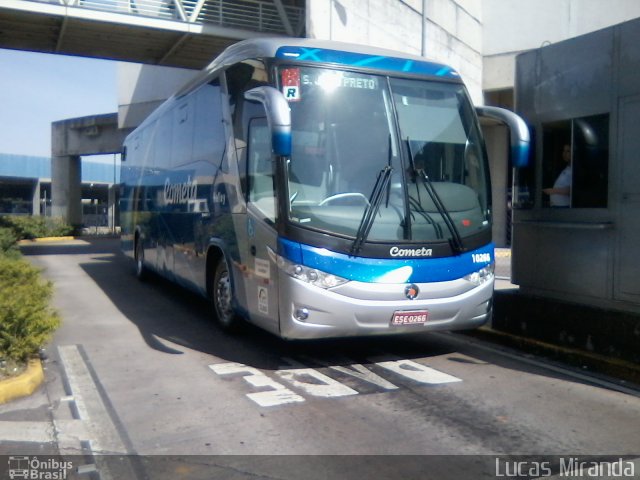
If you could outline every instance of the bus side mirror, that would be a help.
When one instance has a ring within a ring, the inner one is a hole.
[[[246,100],[258,102],[264,106],[272,139],[272,149],[275,154],[281,156],[290,156],[292,147],[291,130],[291,111],[288,103],[280,91],[270,86],[261,86],[248,90],[244,95]]]
[[[476,107],[477,116],[491,118],[500,121],[507,125],[510,131],[511,154],[512,162],[514,168],[521,168],[529,166],[530,150],[530,135],[526,124],[522,118],[516,114],[503,108],[487,106]]]
[[[122,162],[126,161],[127,155],[127,147],[125,146],[124,145],[121,154],[121,162]]]

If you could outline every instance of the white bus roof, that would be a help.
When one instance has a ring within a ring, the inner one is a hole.
[[[251,58],[277,58],[293,60],[337,64],[347,66],[358,66],[390,71],[437,76],[450,79],[459,79],[458,73],[449,66],[431,61],[424,57],[391,50],[363,45],[324,40],[284,37],[265,37],[241,41],[229,47],[218,56],[205,70],[207,72]]]
[[[206,81],[216,71],[245,60],[264,58],[274,58],[293,61],[303,61],[344,66],[365,68],[387,72],[394,71],[399,73],[429,76],[448,80],[461,81],[459,74],[452,68],[446,65],[430,61],[424,57],[391,50],[363,45],[324,40],[287,37],[264,37],[240,41],[228,47],[203,70],[174,94],[171,98],[179,97],[190,92]],[[141,127],[155,119],[163,109],[162,105],[141,123]]]

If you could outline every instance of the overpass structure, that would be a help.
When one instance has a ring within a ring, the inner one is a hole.
[[[305,21],[304,0],[0,0],[0,48],[25,50],[118,60],[144,64],[195,69],[202,69],[226,47],[237,41],[257,36],[274,35],[300,36],[304,33]],[[130,130],[119,128],[117,114],[87,117],[56,122],[52,125],[52,213],[75,225],[82,224],[81,195],[81,156],[119,152],[125,135]],[[115,188],[109,189],[109,209],[115,208]]]
[[[304,33],[305,21],[304,0],[1,0],[0,5],[0,48],[27,50],[48,53],[56,53],[195,69],[203,68],[226,47],[237,41],[257,36],[274,35],[300,36]]]

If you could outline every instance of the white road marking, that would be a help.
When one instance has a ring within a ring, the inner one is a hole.
[[[99,394],[89,371],[76,345],[59,346],[58,349],[74,399],[75,404],[80,418],[84,422],[88,433],[91,437],[90,440],[93,453],[128,454],[127,450],[121,439],[119,434],[109,415],[105,406]]]
[[[361,364],[352,364],[348,366],[329,366],[330,369],[349,375],[369,383],[371,383],[386,390],[394,390],[399,388],[399,387],[376,374]]]
[[[79,441],[87,441],[92,452],[102,480],[112,480],[116,478],[135,478],[135,473],[128,461],[116,464],[109,464],[108,457],[103,454],[115,454],[126,455],[130,453],[124,444],[111,418],[94,382],[88,367],[76,345],[58,346],[59,354],[80,420],[55,422],[58,433],[58,444],[61,455],[78,454]]]
[[[305,398],[297,394],[259,370],[240,363],[230,362],[231,363],[212,364],[208,367],[219,376],[239,375],[248,383],[257,388],[268,388],[269,390],[245,394],[248,398],[263,407],[305,402]],[[280,379],[308,395],[315,397],[332,398],[359,395],[358,391],[315,369],[307,367],[296,360],[288,358],[282,358],[289,368],[283,368],[274,372]],[[427,385],[435,385],[461,382],[461,379],[410,360],[388,360],[389,357],[382,357],[372,362],[377,366],[402,377]],[[330,369],[345,374],[375,385],[385,390],[396,390],[400,388],[361,364],[326,366]]]
[[[0,421],[0,438],[2,441],[21,442],[51,443],[55,441],[54,433],[52,424],[48,422],[20,421]]]
[[[287,381],[297,388],[312,396],[330,398],[357,395],[357,391],[318,371],[310,368],[298,368],[294,369],[279,370],[275,372],[279,377]]]
[[[213,364],[208,366],[212,371],[221,376],[225,375],[242,374],[242,378],[247,382],[252,385],[259,388],[269,388],[272,390],[246,394],[247,397],[259,405],[264,407],[268,407],[292,403],[296,403],[305,402],[304,398],[288,389],[283,385],[275,381],[257,369],[243,364],[232,362],[233,363]]]
[[[95,464],[86,464],[77,467],[77,474],[80,475],[85,475],[90,474],[96,472],[97,474],[98,470]]]
[[[355,363],[347,357],[339,356],[332,357],[331,362],[324,359],[302,356],[307,360],[313,363],[320,364],[332,370],[354,377],[358,379],[372,384],[387,390],[394,390],[400,388],[388,381],[361,364]],[[294,366],[303,367],[300,363],[287,358],[286,361]],[[333,365],[337,363],[341,365]]]
[[[410,360],[382,361],[376,361],[376,359],[370,359],[378,366],[405,377],[421,383],[432,385],[461,382],[461,379],[447,374],[426,366]]]
[[[61,453],[67,453],[71,455],[77,455],[80,449],[81,442],[90,438],[90,434],[88,433],[82,420],[76,419],[71,420],[54,420],[57,439]]]

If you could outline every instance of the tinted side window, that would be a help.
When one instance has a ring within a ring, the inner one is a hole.
[[[228,94],[229,109],[231,113],[235,145],[241,184],[244,196],[248,199],[247,156],[247,142],[249,121],[255,117],[264,117],[265,113],[262,105],[246,101],[243,94],[252,88],[267,84],[268,78],[265,65],[259,60],[248,60],[232,66],[225,72]]]
[[[166,170],[171,168],[172,139],[172,132],[173,120],[171,115],[165,115],[160,117],[156,123],[156,128],[154,133],[155,137],[156,151],[155,160],[155,164],[159,169]]]
[[[194,115],[193,110],[194,102],[187,97],[177,104],[173,111],[172,152],[172,165],[173,167],[185,164],[191,162],[192,158],[193,138],[193,119]]]
[[[219,80],[216,80],[202,87],[194,93],[195,110],[194,127],[195,133],[194,137],[193,156],[193,161],[207,161],[218,164],[223,154],[225,146],[224,127],[222,121],[221,96]]]
[[[609,115],[590,116],[573,120],[573,157],[574,193],[572,198],[573,206],[577,208],[607,208],[608,187],[609,133]]]

